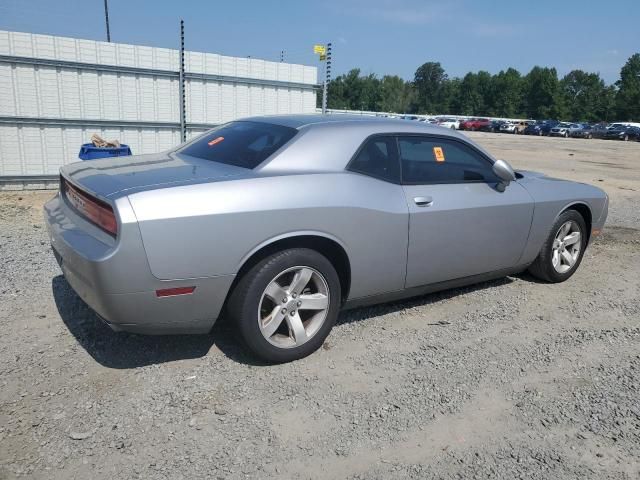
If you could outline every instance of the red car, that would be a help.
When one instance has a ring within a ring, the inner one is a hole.
[[[481,130],[489,128],[491,123],[489,119],[479,118],[481,119],[475,118],[460,123],[460,130],[467,130],[474,131]]]

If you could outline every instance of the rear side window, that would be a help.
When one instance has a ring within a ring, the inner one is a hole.
[[[293,128],[268,123],[244,121],[226,123],[211,130],[183,148],[179,153],[203,159],[244,168],[253,169],[293,138],[298,131]]]
[[[367,139],[349,166],[349,170],[360,173],[393,183],[400,183],[400,166],[397,151],[396,138],[391,136],[378,136]]]
[[[402,166],[402,180],[404,184],[423,184],[485,182],[490,183],[500,181],[493,172],[491,163],[478,152],[460,142],[439,138],[412,136],[406,137],[399,137],[398,141]]]

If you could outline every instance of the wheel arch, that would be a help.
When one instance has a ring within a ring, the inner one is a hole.
[[[230,293],[241,277],[256,264],[271,254],[290,248],[308,248],[314,250],[323,255],[332,263],[340,279],[342,302],[346,301],[349,294],[351,282],[351,263],[344,244],[334,236],[322,232],[308,231],[303,231],[284,234],[270,239],[254,247],[241,261],[237,269],[236,277],[230,289]]]
[[[587,244],[589,243],[591,234],[592,225],[592,221],[593,221],[591,208],[584,202],[577,201],[565,206],[558,215],[559,216],[566,211],[571,210],[577,211],[583,218],[585,222],[587,229]]]

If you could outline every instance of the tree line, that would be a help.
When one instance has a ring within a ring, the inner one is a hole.
[[[557,119],[594,122],[601,121],[640,121],[640,54],[636,53],[630,57],[621,70],[619,80],[608,86],[598,74],[575,69],[560,79],[555,68],[535,66],[525,76],[512,67],[493,75],[486,71],[470,72],[461,78],[448,76],[439,62],[426,62],[416,70],[413,81],[407,81],[395,75],[386,75],[381,78],[374,74],[362,75],[360,69],[356,68],[330,82],[328,89],[328,107],[335,109],[364,110],[403,113],[432,114],[454,114],[472,116],[489,116],[514,118]]]

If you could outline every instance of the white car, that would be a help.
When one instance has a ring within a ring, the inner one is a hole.
[[[439,119],[437,124],[442,127],[457,130],[459,129],[460,121],[456,119],[450,118],[441,118],[443,119]]]
[[[502,124],[501,123],[499,130],[502,133],[510,133],[515,134],[517,131],[517,127],[516,123],[512,122],[506,122]]]

